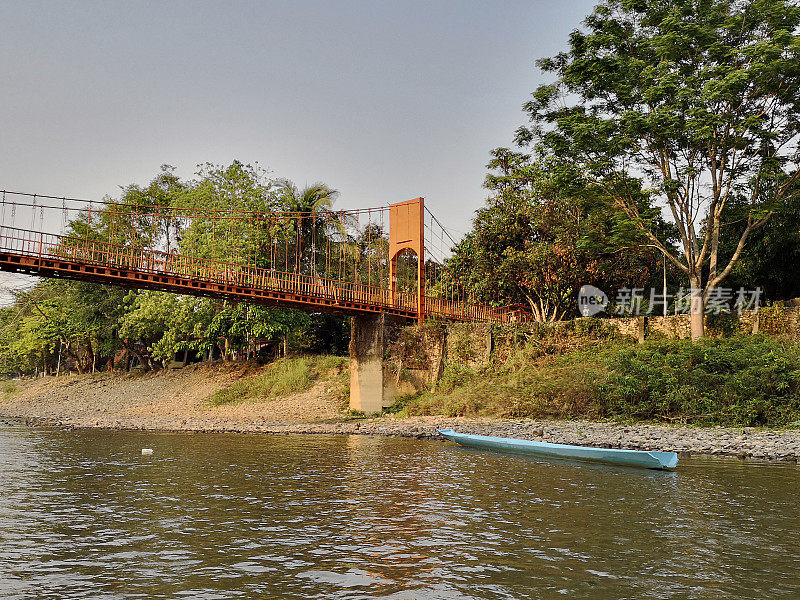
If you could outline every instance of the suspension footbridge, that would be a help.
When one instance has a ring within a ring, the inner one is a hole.
[[[454,242],[420,198],[376,208],[342,211],[289,212],[277,210],[242,210],[207,208],[170,204],[165,206],[107,201],[97,202],[5,191],[0,200],[0,271],[52,278],[73,279],[140,290],[146,289],[319,312],[336,312],[351,315],[350,370],[350,408],[368,413],[378,412],[398,398],[390,377],[384,377],[387,332],[399,324],[425,321],[502,323],[529,320],[529,315],[516,308],[491,306],[475,302],[465,294],[444,262]]]
[[[525,318],[517,309],[491,307],[468,299],[444,264],[444,256],[453,242],[421,198],[382,207],[347,211],[292,212],[226,210],[97,202],[5,191],[0,202],[0,270],[53,278],[65,278],[138,289],[150,289],[306,310],[338,312],[348,314],[378,313],[419,320],[506,322]]]

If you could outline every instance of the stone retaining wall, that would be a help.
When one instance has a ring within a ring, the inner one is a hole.
[[[690,315],[669,315],[602,319],[589,317],[547,324],[532,323],[495,325],[483,323],[459,323],[446,325],[435,323],[396,328],[391,335],[384,360],[384,377],[394,381],[400,395],[434,386],[445,367],[450,366],[478,369],[488,366],[492,360],[503,362],[531,337],[543,338],[558,332],[577,340],[596,340],[622,337],[641,342],[647,339],[688,339],[690,335]],[[758,311],[745,311],[740,315],[733,313],[707,316],[706,329],[708,337],[727,337],[736,333],[763,333],[800,342],[800,299],[763,308]]]

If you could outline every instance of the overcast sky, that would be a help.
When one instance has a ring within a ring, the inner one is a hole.
[[[491,148],[510,144],[514,130],[525,120],[520,106],[543,79],[533,62],[565,48],[568,35],[592,9],[593,1],[481,1],[421,2],[412,1],[162,2],[47,2],[0,0],[0,96],[1,100],[0,189],[95,199],[131,183],[147,184],[164,162],[175,166],[182,177],[192,177],[198,163],[257,162],[277,175],[302,184],[323,181],[341,192],[338,208],[379,206],[424,195],[428,206],[457,237],[468,229],[472,214],[487,197],[482,185]]]

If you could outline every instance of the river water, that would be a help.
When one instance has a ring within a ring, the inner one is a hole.
[[[245,598],[382,598],[400,599],[499,598],[800,598],[800,469],[795,465],[771,465],[727,459],[685,458],[674,473],[537,460],[530,457],[459,448],[451,443],[361,436],[301,436],[44,430],[9,426],[0,428],[0,599]],[[142,447],[153,448],[153,455],[142,456]]]

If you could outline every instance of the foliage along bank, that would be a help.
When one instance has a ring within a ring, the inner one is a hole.
[[[437,383],[429,389],[403,398],[388,411],[406,416],[421,415],[474,416],[640,421],[701,425],[800,427],[800,343],[784,336],[737,334],[692,343],[689,339],[671,340],[659,335],[640,344],[597,318],[544,327],[518,326],[495,332],[490,343],[483,331],[470,332],[468,327],[449,331],[444,366]]]
[[[13,306],[0,308],[0,374],[8,376],[74,370],[82,373],[99,369],[138,367],[157,370],[174,360],[249,357],[260,354],[266,358],[297,351],[345,354],[349,337],[349,325],[346,317],[281,309],[150,291],[132,291],[89,283],[60,280],[43,280],[30,290],[17,293]],[[204,258],[229,259],[238,252],[259,259],[259,238],[254,231],[216,231],[214,236],[201,218],[182,229],[175,222],[155,217],[169,207],[261,211],[298,211],[318,215],[315,231],[303,230],[300,235],[323,237],[326,231],[319,223],[334,227],[331,207],[338,193],[321,183],[300,190],[289,181],[269,179],[263,170],[237,161],[226,167],[202,165],[195,180],[183,181],[166,165],[147,186],[129,185],[115,203],[136,208],[138,213],[127,217],[97,209],[90,219],[77,219],[69,224],[69,233],[85,239],[111,240],[124,246],[138,235],[138,243],[168,249],[173,247]],[[283,235],[295,236],[298,232],[286,230]],[[222,222],[232,228],[234,221]]]

